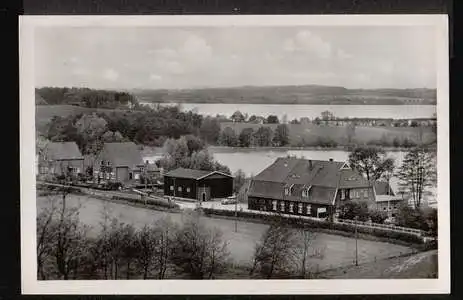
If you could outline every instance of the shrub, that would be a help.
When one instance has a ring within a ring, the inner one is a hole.
[[[387,218],[387,214],[381,211],[375,210],[373,210],[369,212],[371,220],[374,223],[383,224],[384,222]]]

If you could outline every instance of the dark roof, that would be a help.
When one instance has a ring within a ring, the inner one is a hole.
[[[135,143],[131,142],[116,142],[114,143],[105,143],[102,150],[100,158],[111,162],[113,166],[123,166],[132,168],[136,166],[145,165],[140,151]]]
[[[258,197],[274,199],[284,199],[296,201],[303,201],[311,203],[328,204],[332,204],[338,187],[346,188],[353,187],[368,187],[368,181],[363,178],[360,174],[349,168],[343,168],[346,162],[332,161],[311,160],[289,157],[285,158],[279,158],[271,165],[253,178],[248,195],[252,197]],[[302,194],[303,189],[309,189],[309,198],[303,198]],[[291,187],[291,195],[284,195],[285,187]]]
[[[395,196],[395,194],[391,187],[389,183],[385,181],[377,181],[374,186],[375,188],[376,195],[388,195]]]
[[[44,152],[48,159],[53,160],[61,160],[80,159],[84,159],[76,143],[74,142],[51,142],[46,145]]]
[[[233,176],[227,174],[216,171],[210,171],[193,169],[181,168],[177,168],[165,174],[164,176],[180,178],[197,179],[201,179],[199,178],[205,177],[214,173],[218,173],[228,177],[232,177]]]

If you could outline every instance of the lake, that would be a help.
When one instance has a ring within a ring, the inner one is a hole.
[[[288,120],[296,118],[306,117],[313,119],[320,116],[322,112],[327,110],[332,112],[336,117],[365,118],[390,118],[399,119],[422,118],[431,118],[436,112],[436,105],[298,105],[264,104],[228,104],[214,103],[210,104],[206,103],[181,103],[180,105],[183,111],[193,111],[199,114],[213,116],[220,114],[230,116],[237,110],[241,111],[243,114],[267,116],[270,115],[277,115],[281,120],[285,114]],[[140,102],[153,107],[159,103],[155,103]],[[175,103],[162,103],[159,105],[178,105]]]

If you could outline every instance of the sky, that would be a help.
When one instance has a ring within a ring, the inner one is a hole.
[[[69,86],[109,89],[181,89],[213,87],[288,85],[314,84],[354,88],[436,88],[436,50],[433,27],[367,26],[348,27],[344,26],[260,27],[157,27],[41,27],[35,29],[35,74],[36,86]]]

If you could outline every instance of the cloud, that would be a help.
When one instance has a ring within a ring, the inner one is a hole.
[[[212,47],[207,43],[205,39],[196,35],[189,35],[180,50],[181,54],[186,56],[188,58],[195,58],[193,59],[202,58],[207,58],[211,56],[212,54]]]
[[[297,33],[294,37],[285,41],[283,45],[283,49],[288,52],[307,52],[316,55],[321,58],[327,58],[331,57],[332,52],[332,48],[330,44],[318,36],[307,30],[302,30]]]
[[[349,59],[353,58],[353,55],[352,55],[341,49],[337,49],[336,53],[338,58],[341,59]]]
[[[151,73],[149,77],[150,81],[160,81],[162,80],[162,76],[159,76],[161,75]]]
[[[160,69],[169,74],[176,75],[184,74],[185,73],[185,69],[179,62],[174,60],[170,61],[164,60],[158,60],[156,64]]]
[[[71,72],[72,74],[82,76],[90,74],[89,70],[83,67],[77,67],[71,70]]]
[[[111,81],[116,81],[119,77],[119,73],[115,70],[111,68],[107,68],[103,73],[103,78],[104,78]]]

